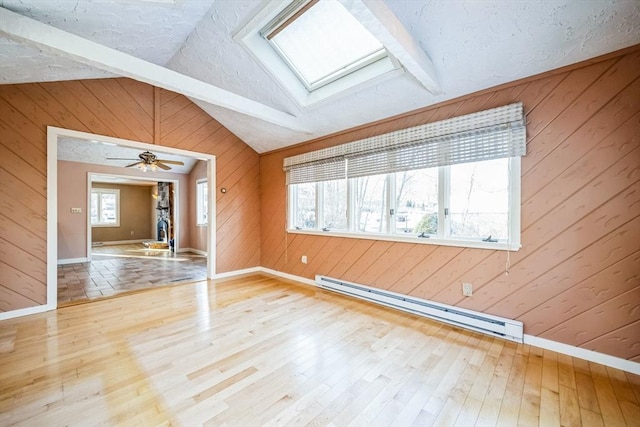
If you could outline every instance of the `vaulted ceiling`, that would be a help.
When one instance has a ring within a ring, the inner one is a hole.
[[[430,91],[410,72],[395,73],[310,107],[301,107],[234,37],[268,2],[257,0],[108,0],[92,1],[70,0],[0,0],[0,84],[127,76],[183,93],[257,151],[266,152],[395,115],[570,64],[640,43],[640,3],[636,0],[542,0],[538,1],[494,0],[339,0],[352,11],[361,6],[380,11],[386,17],[366,24],[385,26],[404,35],[405,53],[417,48],[431,60],[432,75],[441,90]]]

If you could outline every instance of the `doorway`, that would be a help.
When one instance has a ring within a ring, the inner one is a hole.
[[[58,260],[59,238],[58,233],[60,228],[58,214],[58,145],[69,138],[84,142],[80,146],[85,159],[99,146],[122,147],[159,153],[164,157],[177,156],[204,161],[206,171],[206,179],[211,183],[209,190],[210,194],[215,187],[215,156],[116,138],[48,126],[48,164],[47,185],[48,198],[47,245],[48,249],[47,264],[47,305],[51,308],[57,307],[58,295]],[[182,251],[181,239],[189,230],[180,230],[180,209],[176,209],[173,220],[167,215],[160,213],[163,228],[161,228],[162,240],[167,240],[167,244],[173,243],[173,264],[184,263],[187,257]],[[206,251],[200,254],[201,262],[206,278],[214,278],[215,271],[215,197],[208,197],[208,210],[211,214],[206,233]],[[129,265],[133,265],[131,258],[136,260],[135,271],[142,271],[140,267],[146,263],[158,258],[158,248],[154,254],[148,248],[131,246],[118,248],[122,253],[102,254],[96,257],[111,260],[115,263],[129,261]],[[91,206],[91,177],[101,173],[87,174],[87,192],[85,205],[72,208],[81,211],[84,206],[86,210],[86,239],[83,245],[86,249],[84,259],[77,263],[69,263],[72,267],[64,266],[68,270],[72,268],[82,269],[79,265],[90,262],[92,257],[90,224]],[[166,178],[158,180],[151,174],[144,177],[134,177],[130,169],[122,168],[123,174],[119,179],[142,180],[161,182],[172,182]],[[167,190],[178,192],[182,190],[177,182]],[[166,271],[162,272],[157,269],[155,276],[168,277]],[[127,283],[137,287],[136,280],[125,281]],[[153,233],[153,240],[147,240],[157,242],[157,234]],[[158,222],[154,223],[154,228],[157,233]],[[143,249],[147,249],[146,255]]]

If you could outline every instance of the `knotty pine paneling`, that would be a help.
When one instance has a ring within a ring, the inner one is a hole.
[[[530,78],[414,112],[261,156],[260,165],[262,232],[262,266],[309,278],[321,274],[524,321],[526,333],[631,360],[640,360],[639,278],[640,224],[640,67],[640,47],[636,46],[614,55]],[[510,274],[504,274],[508,252],[368,240],[339,238],[285,233],[286,195],[282,165],[286,157],[416,125],[469,113],[518,101],[523,102],[527,119],[528,148],[522,163],[522,249],[510,254]],[[460,287],[462,281],[474,283],[474,297],[462,298]],[[299,260],[307,254],[309,263],[304,266]]]
[[[46,304],[46,126],[53,126],[151,143],[156,140],[155,129],[160,128],[159,144],[217,156],[217,187],[227,187],[226,195],[216,190],[218,206],[217,231],[218,235],[217,270],[222,272],[258,266],[260,261],[260,227],[259,156],[243,142],[185,97],[165,90],[159,90],[159,126],[154,123],[156,99],[154,87],[132,80],[119,78],[0,86],[0,147],[4,153],[0,157],[0,194],[2,198],[0,216],[0,312]]]

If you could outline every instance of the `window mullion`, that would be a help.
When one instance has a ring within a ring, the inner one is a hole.
[[[392,173],[387,175],[387,186],[388,190],[387,192],[388,196],[387,205],[388,207],[387,212],[389,215],[388,219],[387,232],[391,234],[396,234],[396,220],[397,216],[396,195],[396,173]]]
[[[347,213],[346,211],[347,219],[347,230],[351,232],[356,231],[355,222],[355,179],[347,179]]]
[[[438,238],[445,238],[449,237],[450,223],[449,205],[450,203],[450,166],[441,166],[438,171]]]
[[[317,182],[316,185],[316,218],[317,220],[316,225],[316,229],[321,230],[325,227],[324,220],[324,195],[323,182]]]

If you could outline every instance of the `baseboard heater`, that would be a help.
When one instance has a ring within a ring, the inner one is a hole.
[[[316,284],[320,287],[347,295],[370,301],[460,327],[521,343],[523,342],[523,326],[522,322],[451,306],[405,295],[348,282],[324,276],[316,275]]]

